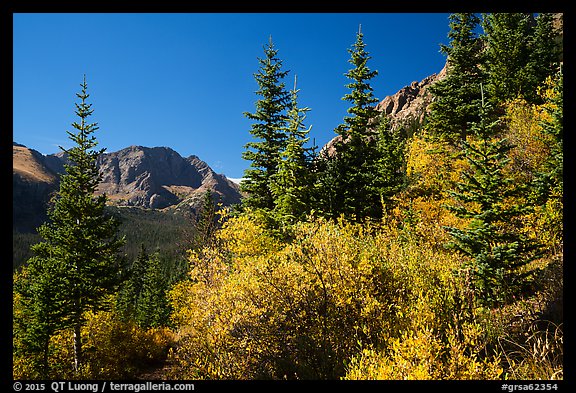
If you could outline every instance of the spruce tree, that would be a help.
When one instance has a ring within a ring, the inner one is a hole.
[[[171,283],[170,274],[163,265],[158,252],[152,254],[148,254],[144,245],[142,243],[140,252],[129,270],[128,277],[123,283],[119,291],[117,302],[117,309],[122,318],[126,321],[130,320],[136,322],[136,324],[142,328],[157,327],[167,325],[170,312],[170,308],[165,294]]]
[[[401,133],[391,128],[390,120],[383,114],[378,117],[376,148],[373,173],[375,177],[371,186],[371,194],[380,194],[381,204],[382,207],[389,210],[393,205],[393,198],[397,193],[401,191],[406,179],[405,156],[404,151],[406,143],[405,139]]]
[[[158,253],[154,253],[148,258],[146,270],[143,278],[141,290],[139,295],[135,312],[135,318],[138,325],[143,328],[166,326],[169,322],[170,310],[171,310],[166,296],[166,292],[169,288],[169,281],[167,278],[167,274],[164,270]]]
[[[560,53],[556,39],[558,33],[554,30],[552,13],[541,13],[536,18],[536,22],[530,42],[530,52],[529,56],[527,90],[525,94],[527,101],[540,104],[542,101],[541,97],[538,93],[539,88],[548,77],[554,76],[558,69],[558,65]]]
[[[241,190],[249,195],[243,200],[243,206],[270,211],[274,208],[274,200],[270,188],[271,177],[277,172],[280,155],[286,146],[286,136],[283,131],[286,125],[286,111],[290,101],[289,93],[285,89],[283,79],[289,71],[282,71],[282,61],[277,56],[278,50],[274,47],[271,36],[269,42],[264,49],[265,57],[258,59],[261,68],[254,75],[259,87],[256,93],[262,98],[255,102],[256,109],[254,113],[243,113],[247,118],[256,122],[251,127],[250,133],[255,140],[247,143],[242,157],[250,162],[250,168],[244,171],[244,180],[241,184]]]
[[[13,334],[14,340],[13,353],[21,358],[26,358],[31,361],[34,374],[27,375],[31,379],[49,379],[51,370],[49,359],[51,337],[67,327],[66,318],[65,299],[64,295],[68,285],[66,278],[66,267],[61,263],[57,256],[51,257],[33,256],[14,279],[14,295]]]
[[[138,307],[138,303],[144,282],[144,277],[146,273],[150,256],[147,252],[144,244],[142,242],[140,252],[128,270],[127,277],[121,285],[117,299],[117,310],[124,320],[135,319],[136,311]]]
[[[430,113],[427,119],[426,127],[432,134],[455,145],[465,138],[468,132],[468,124],[479,120],[478,108],[481,95],[479,86],[485,79],[485,75],[481,68],[483,61],[483,46],[481,38],[477,36],[475,31],[481,19],[473,13],[456,13],[450,15],[450,31],[447,35],[450,39],[450,45],[441,45],[441,52],[447,56],[447,64],[446,77],[430,86],[429,91],[434,96],[434,100],[430,106]]]
[[[98,128],[96,123],[88,123],[87,118],[94,112],[86,101],[89,96],[85,76],[84,78],[75,112],[81,121],[72,123],[77,132],[67,131],[69,137],[76,145],[70,149],[61,149],[67,154],[70,164],[65,165],[65,172],[60,178],[60,187],[48,212],[49,220],[37,230],[44,240],[31,248],[35,255],[29,262],[28,273],[29,286],[34,290],[20,292],[31,307],[28,311],[31,324],[38,326],[43,340],[59,330],[69,327],[73,328],[75,371],[79,371],[82,364],[82,344],[80,332],[85,320],[85,312],[101,310],[108,307],[108,296],[116,290],[120,278],[119,273],[118,253],[124,241],[118,237],[118,222],[106,213],[105,208],[107,198],[105,194],[96,196],[95,191],[101,179],[96,163],[97,157],[106,150],[93,150],[98,145],[94,133]],[[52,301],[55,306],[47,306]],[[55,312],[52,307],[59,307]]]
[[[324,154],[322,158],[324,161],[322,174],[319,180],[320,192],[324,199],[321,203],[321,208],[327,216],[336,217],[342,214],[357,220],[362,220],[369,217],[376,218],[381,214],[381,200],[379,192],[374,192],[372,186],[374,179],[373,163],[377,160],[375,147],[376,142],[375,119],[378,114],[374,104],[379,101],[374,97],[372,88],[369,81],[377,75],[377,71],[371,71],[367,65],[367,61],[371,58],[366,50],[362,32],[359,28],[353,48],[348,50],[351,56],[349,62],[354,67],[345,74],[351,81],[345,86],[351,90],[342,99],[351,103],[347,111],[349,115],[344,118],[344,122],[335,129],[336,134],[340,137],[335,143],[335,154],[331,156]]]
[[[504,169],[508,162],[507,153],[512,147],[506,140],[498,137],[495,132],[497,121],[489,121],[488,108],[483,107],[480,113],[480,121],[471,127],[472,134],[463,144],[465,157],[470,165],[470,172],[463,172],[463,180],[456,185],[456,190],[450,193],[457,203],[446,207],[460,218],[471,219],[466,229],[451,227],[446,228],[453,239],[449,245],[468,257],[470,261],[469,267],[471,271],[477,297],[482,305],[489,306],[500,305],[522,290],[528,278],[534,271],[522,269],[529,263],[541,255],[539,245],[525,236],[516,226],[519,218],[530,210],[531,206],[517,197],[526,190],[524,186],[515,184],[512,179],[506,176]]]
[[[296,75],[294,88],[291,92],[291,104],[288,113],[288,122],[284,131],[288,137],[286,148],[281,154],[277,173],[272,176],[271,189],[275,202],[274,214],[277,221],[285,225],[293,224],[303,218],[310,208],[311,188],[314,182],[312,178],[311,165],[314,147],[306,148],[305,144],[309,142],[308,134],[311,127],[305,128],[304,121],[307,113],[310,109],[308,107],[298,108],[298,91],[296,87]]]
[[[531,97],[533,86],[530,74],[534,71],[530,64],[531,57],[530,52],[530,45],[533,35],[532,23],[533,15],[529,13],[494,13],[485,15],[482,23],[485,34],[486,46],[486,59],[485,66],[488,77],[486,88],[492,104],[496,107],[499,103],[516,98],[521,95],[526,98]]]
[[[213,242],[218,223],[218,215],[211,190],[206,190],[203,195],[202,204],[196,217],[193,248],[197,250],[208,246]]]

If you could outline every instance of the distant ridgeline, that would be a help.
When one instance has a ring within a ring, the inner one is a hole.
[[[202,201],[202,195],[209,189],[213,194],[214,202],[227,206],[240,203],[241,197],[237,184],[220,174],[215,173],[206,163],[193,155],[185,159],[171,148],[131,146],[120,151],[101,154],[98,163],[103,178],[97,191],[107,193],[109,206],[122,221],[121,232],[127,235],[127,244],[135,250],[126,250],[130,258],[138,252],[140,243],[146,243],[151,251],[157,248],[169,253],[175,252],[181,245],[178,239],[184,240],[185,232]],[[13,143],[13,221],[14,247],[13,266],[18,266],[30,257],[29,246],[40,240],[35,229],[47,219],[47,208],[51,197],[59,188],[59,174],[64,172],[64,166],[67,161],[66,154],[60,153],[46,156],[25,146]]]

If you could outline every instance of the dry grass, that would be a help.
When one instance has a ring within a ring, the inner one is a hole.
[[[37,182],[52,183],[57,181],[56,177],[51,173],[47,172],[42,164],[36,159],[28,148],[19,146],[13,146],[13,171],[23,177],[32,181]]]

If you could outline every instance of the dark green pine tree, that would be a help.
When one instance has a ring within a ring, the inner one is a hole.
[[[291,104],[288,113],[288,122],[284,132],[288,136],[286,148],[281,154],[277,173],[272,176],[271,188],[275,205],[273,213],[277,222],[282,226],[290,225],[302,220],[310,210],[311,194],[314,183],[311,170],[314,147],[308,148],[304,146],[310,141],[308,136],[311,127],[306,128],[304,124],[306,113],[311,109],[307,107],[299,108],[297,102],[299,89],[296,88],[296,75],[295,77],[294,88],[291,92]]]
[[[14,355],[31,360],[33,367],[32,374],[26,376],[31,379],[49,379],[51,370],[49,361],[50,349],[50,338],[58,332],[68,326],[66,322],[65,295],[68,285],[66,278],[66,267],[60,261],[57,255],[51,256],[35,256],[28,260],[28,264],[22,268],[21,272],[14,281],[14,292],[19,295],[19,302],[14,305],[13,326],[14,345],[13,350]]]
[[[211,244],[214,240],[216,231],[218,227],[218,214],[211,190],[207,190],[203,195],[202,204],[197,215],[195,225],[193,249],[198,250]]]
[[[377,75],[377,71],[371,71],[367,65],[367,61],[371,58],[366,50],[363,35],[359,28],[353,48],[348,50],[351,55],[349,63],[355,66],[345,74],[351,81],[345,86],[351,90],[342,99],[351,102],[351,107],[346,111],[350,114],[344,118],[344,123],[338,126],[335,130],[339,137],[334,143],[335,153],[331,155],[322,154],[323,163],[319,183],[321,200],[320,208],[328,217],[337,217],[342,214],[357,220],[362,220],[369,217],[378,218],[381,214],[382,210],[380,193],[373,190],[371,186],[376,175],[373,170],[373,163],[378,159],[374,155],[376,142],[375,119],[378,114],[374,106],[378,101],[373,95],[369,81]]]
[[[170,274],[163,265],[158,252],[151,255],[148,254],[144,245],[142,243],[140,252],[138,256],[134,261],[128,272],[128,278],[123,282],[118,294],[117,303],[117,309],[122,318],[126,321],[130,320],[136,322],[140,327],[145,328],[163,326],[167,325],[169,321],[170,308],[165,294],[172,282]]]
[[[144,282],[144,277],[147,271],[148,261],[150,257],[146,250],[145,246],[142,242],[140,252],[128,270],[127,277],[123,282],[119,290],[116,305],[118,312],[124,320],[134,320],[136,315],[136,311],[138,307],[138,303]]]
[[[406,178],[405,139],[401,133],[392,129],[390,122],[386,115],[382,114],[378,119],[378,124],[376,129],[377,133],[376,151],[374,155],[375,159],[372,170],[376,175],[370,189],[370,193],[380,195],[382,208],[389,209],[393,207],[393,197],[404,188]]]
[[[488,111],[482,108],[480,121],[471,128],[473,134],[463,144],[465,157],[470,165],[470,171],[462,173],[464,177],[451,194],[457,203],[446,207],[459,217],[471,219],[469,226],[464,229],[446,227],[452,238],[450,246],[470,258],[469,266],[478,300],[484,306],[494,306],[502,304],[521,291],[534,270],[522,270],[526,265],[541,255],[541,251],[538,245],[523,234],[516,225],[519,217],[529,211],[531,207],[527,202],[521,203],[518,195],[525,192],[524,186],[515,184],[511,178],[506,177],[504,169],[508,162],[507,153],[512,147],[506,140],[496,137],[495,130],[497,122],[489,121]]]
[[[249,169],[245,170],[244,179],[241,185],[241,190],[249,195],[243,200],[243,206],[270,211],[274,208],[274,200],[270,188],[271,177],[277,172],[281,152],[285,149],[287,137],[283,131],[286,125],[286,112],[290,102],[290,95],[285,89],[285,85],[282,79],[287,75],[288,71],[282,71],[282,61],[277,56],[278,50],[274,47],[271,36],[269,43],[264,49],[265,57],[258,59],[260,66],[259,71],[254,75],[259,87],[256,93],[262,97],[255,103],[256,109],[254,113],[243,113],[249,119],[255,121],[251,128],[250,132],[254,140],[246,144],[242,157],[251,162]]]
[[[455,145],[466,138],[468,131],[468,124],[479,120],[478,108],[481,99],[480,84],[485,81],[485,75],[481,68],[483,61],[483,44],[481,38],[477,36],[475,31],[480,21],[479,17],[472,13],[456,13],[450,15],[450,30],[448,34],[450,45],[441,45],[441,52],[447,56],[447,62],[446,77],[432,85],[429,90],[434,97],[427,120],[426,128],[432,136],[437,136]]]
[[[497,107],[499,103],[522,96],[529,99],[534,92],[531,74],[535,68],[530,64],[531,58],[530,44],[533,39],[533,15],[529,13],[493,13],[484,15],[482,25],[485,33],[486,47],[486,57],[485,66],[488,77],[486,89],[493,105]]]
[[[63,328],[72,327],[74,336],[75,371],[79,370],[82,364],[82,353],[81,328],[85,322],[85,312],[91,310],[95,311],[107,308],[109,295],[115,291],[119,283],[120,275],[118,253],[124,241],[118,237],[118,222],[105,212],[106,195],[94,195],[101,178],[96,163],[97,157],[106,149],[94,150],[98,143],[93,134],[98,128],[96,123],[87,123],[87,118],[94,112],[86,101],[89,96],[85,76],[78,96],[81,101],[76,104],[76,114],[81,121],[72,124],[77,133],[66,131],[75,145],[72,149],[64,150],[71,164],[65,166],[65,173],[60,178],[60,188],[49,211],[49,221],[39,228],[38,232],[44,240],[32,247],[35,256],[29,261],[28,274],[31,287],[38,290],[22,293],[32,307],[29,314],[31,324],[45,325],[41,330],[43,339],[47,335]],[[54,313],[51,307],[45,308],[51,299],[60,309]],[[42,315],[42,311],[47,311],[48,315]]]
[[[560,54],[560,49],[557,42],[558,35],[553,26],[553,16],[549,13],[541,13],[536,18],[536,22],[530,43],[530,52],[529,56],[527,88],[525,94],[525,98],[530,102],[539,104],[543,103],[541,97],[538,93],[538,89],[549,76],[554,76],[558,70]]]
[[[142,328],[157,327],[168,325],[171,309],[166,296],[166,292],[169,288],[169,282],[167,273],[163,267],[158,253],[154,253],[148,258],[146,270],[143,278],[141,291],[140,291],[135,314],[137,324]]]
[[[351,80],[346,86],[351,91],[345,95],[342,99],[351,103],[347,111],[351,115],[344,118],[344,123],[338,126],[334,131],[345,140],[349,139],[353,142],[358,143],[366,140],[368,136],[373,136],[374,132],[371,123],[378,114],[374,106],[379,101],[373,94],[373,89],[368,82],[379,74],[376,70],[372,71],[368,68],[367,63],[371,58],[369,54],[366,50],[366,45],[363,39],[364,36],[360,26],[352,49],[347,49],[351,56],[348,62],[354,67],[345,74],[347,78]]]

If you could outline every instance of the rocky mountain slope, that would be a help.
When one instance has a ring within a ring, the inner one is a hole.
[[[176,151],[166,147],[157,147],[151,148],[139,146],[131,146],[113,153],[103,154],[98,162],[103,178],[99,188],[99,192],[105,192],[113,203],[118,205],[137,206],[158,209],[185,203],[193,206],[195,201],[199,199],[206,190],[210,190],[218,195],[218,200],[225,205],[229,205],[241,202],[238,185],[229,180],[223,175],[217,174],[203,161],[193,155],[186,158],[181,157]]]
[[[446,64],[439,73],[430,75],[419,82],[414,80],[410,85],[404,87],[392,96],[387,96],[376,106],[376,110],[385,113],[391,120],[393,127],[409,126],[410,122],[415,122],[422,123],[426,114],[429,113],[429,107],[433,100],[432,94],[428,91],[428,87],[437,81],[444,79],[446,75]]]
[[[102,180],[97,191],[108,195],[110,204],[118,206],[133,206],[156,209],[177,208],[195,211],[205,191],[210,190],[216,195],[216,200],[224,205],[239,203],[241,198],[238,185],[220,174],[215,173],[206,163],[194,155],[184,158],[175,151],[166,147],[153,147],[131,146],[116,152],[105,153],[99,157],[98,164],[102,174]],[[13,143],[13,229],[20,231],[26,231],[36,227],[46,219],[46,207],[51,194],[58,189],[58,174],[63,172],[67,158],[64,153],[45,156],[32,149]]]
[[[394,94],[386,97],[376,105],[376,110],[387,115],[392,125],[393,129],[403,129],[408,130],[413,127],[422,123],[426,114],[430,111],[429,107],[433,100],[433,96],[428,90],[429,86],[436,82],[445,78],[446,74],[446,64],[442,70],[425,78],[421,81],[414,81],[409,85],[404,87]],[[333,155],[335,151],[334,145],[336,141],[341,140],[341,136],[336,136],[325,145],[322,149],[323,154]]]
[[[40,153],[34,150],[15,143],[13,145],[13,228],[18,231],[27,231],[40,225],[46,218],[46,207],[51,195],[58,187],[58,175],[47,164],[44,156]]]

